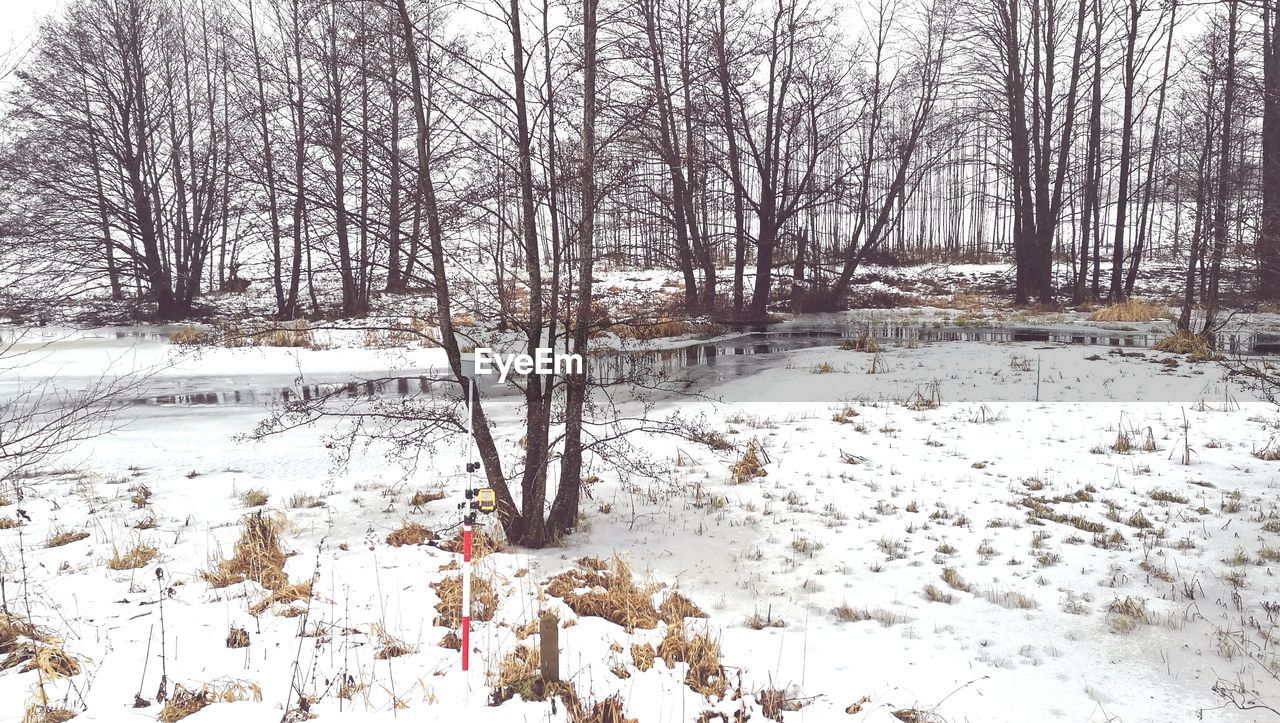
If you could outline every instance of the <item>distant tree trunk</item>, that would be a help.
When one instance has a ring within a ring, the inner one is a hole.
[[[1141,11],[1140,0],[1128,0],[1128,21],[1126,28],[1123,68],[1123,115],[1120,129],[1121,141],[1118,175],[1118,188],[1116,198],[1116,211],[1112,253],[1111,285],[1108,298],[1112,303],[1123,301],[1126,295],[1123,282],[1125,235],[1127,224],[1128,201],[1132,164],[1132,127],[1134,120],[1134,100],[1137,70],[1135,56]]]
[[[389,196],[387,242],[388,246],[386,292],[399,293],[404,290],[405,282],[401,267],[402,259],[401,227],[402,223],[400,133],[400,86],[397,76],[398,63],[394,37],[388,39],[388,71],[387,90],[390,106],[389,181]]]
[[[1148,233],[1148,217],[1156,184],[1155,174],[1157,161],[1161,149],[1162,127],[1176,19],[1177,5],[1175,0],[1170,5],[1169,27],[1166,39],[1165,53],[1158,93],[1156,113],[1139,217],[1138,236],[1135,243],[1125,283],[1124,294],[1129,297],[1134,291],[1138,271]]]
[[[742,311],[744,300],[744,274],[746,254],[746,244],[744,190],[742,186],[740,153],[736,126],[733,120],[730,69],[726,41],[728,30],[726,11],[727,0],[717,0],[718,23],[714,39],[717,75],[720,90],[721,118],[727,142],[729,174],[732,188],[734,236],[733,309],[736,315]]]
[[[294,81],[297,87],[297,99],[294,100],[290,89],[290,100],[294,121],[294,172],[293,176],[294,198],[292,213],[293,229],[293,247],[292,262],[282,318],[294,318],[299,314],[298,304],[303,252],[304,205],[305,201],[304,182],[306,127],[305,100],[305,86],[302,67],[301,48],[302,41],[300,17],[301,11],[301,0],[293,0],[292,25],[292,51]]]
[[[1234,109],[1237,83],[1236,72],[1238,22],[1238,0],[1228,0],[1227,56],[1223,85],[1223,103],[1222,107],[1217,196],[1214,209],[1212,257],[1208,268],[1205,302],[1205,317],[1202,332],[1213,344],[1219,304],[1221,266],[1227,245],[1228,227],[1227,211],[1232,183],[1231,155],[1233,144]]]
[[[586,358],[592,317],[592,299],[596,194],[594,169],[596,141],[597,52],[596,45],[598,0],[583,0],[583,85],[582,158],[580,168],[581,196],[581,214],[578,237],[578,284],[574,322],[572,332],[573,352]],[[565,534],[573,529],[576,523],[582,479],[583,449],[583,414],[587,384],[586,368],[580,373],[570,373],[567,378],[564,442],[559,486],[548,523],[552,535]]]
[[[1259,299],[1274,301],[1280,299],[1280,4],[1267,0],[1263,4],[1263,45],[1262,152],[1261,157],[1262,203],[1257,240],[1257,251],[1259,267],[1258,294]]]
[[[508,21],[511,41],[521,213],[521,226],[525,264],[530,286],[527,327],[527,353],[534,356],[541,345],[544,321],[541,257],[536,225],[537,217],[534,199],[534,181],[532,169],[532,146],[526,88],[526,59],[522,36],[519,0],[510,0]],[[524,527],[519,538],[520,543],[537,549],[545,544],[546,461],[549,425],[543,402],[543,386],[531,380],[525,386],[527,426],[526,436],[525,465],[522,477],[522,515]]]

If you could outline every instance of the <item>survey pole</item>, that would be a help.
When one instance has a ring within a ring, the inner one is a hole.
[[[461,651],[461,666],[463,671],[469,670],[472,566],[472,527],[475,515],[473,500],[473,481],[471,477],[478,465],[474,464],[472,457],[474,449],[474,404],[477,384],[473,376],[467,383],[468,447],[463,508],[462,549],[463,558],[462,567]]]

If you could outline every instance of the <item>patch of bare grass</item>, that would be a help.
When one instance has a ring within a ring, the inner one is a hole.
[[[682,625],[670,625],[657,649],[657,655],[671,668],[677,663],[684,663],[688,666],[684,682],[690,689],[707,697],[723,698],[727,690],[726,676],[720,662],[720,646],[705,632],[689,634]]]
[[[415,521],[404,520],[401,526],[389,534],[386,539],[387,544],[393,547],[399,547],[411,545],[422,545],[437,538],[436,534]]]
[[[661,615],[652,602],[652,585],[640,586],[633,580],[630,569],[621,558],[614,556],[608,564],[597,558],[582,558],[576,567],[553,576],[546,585],[547,593],[563,600],[568,607],[580,616],[600,617],[622,626],[629,631],[639,628],[650,629],[656,627]]]
[[[227,682],[207,684],[193,690],[181,685],[176,685],[172,694],[166,701],[158,717],[162,723],[173,723],[191,716],[212,704],[221,702],[226,703],[244,701],[261,702],[263,693],[257,684],[245,681],[232,680]]]
[[[105,563],[108,568],[114,570],[122,570],[142,568],[157,558],[158,552],[157,548],[143,544],[136,544],[122,554],[113,544],[113,556]]]
[[[1118,322],[1149,322],[1157,319],[1169,317],[1169,311],[1166,306],[1140,299],[1132,298],[1097,310],[1091,313],[1088,318],[1091,321]]]

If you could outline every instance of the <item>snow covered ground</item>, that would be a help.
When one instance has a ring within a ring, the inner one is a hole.
[[[493,584],[497,604],[492,620],[475,623],[473,670],[464,676],[438,616],[436,583],[456,574],[456,555],[431,546],[390,546],[386,538],[408,520],[452,536],[467,441],[434,448],[407,472],[379,444],[358,448],[350,465],[335,467],[331,422],[254,442],[237,440],[268,414],[267,402],[251,395],[241,404],[145,404],[127,409],[128,427],[79,447],[0,506],[0,518],[31,521],[0,530],[0,567],[8,610],[31,617],[79,661],[79,674],[44,683],[52,702],[79,712],[78,720],[156,720],[160,705],[134,709],[135,693],[152,700],[165,675],[168,690],[241,682],[241,702],[215,702],[186,720],[277,720],[303,696],[320,720],[566,720],[565,705],[516,699],[488,706],[503,661],[517,646],[538,644],[528,627],[544,609],[560,615],[561,674],[587,702],[618,694],[628,715],[645,723],[764,715],[770,689],[784,691],[786,721],[1254,721],[1269,711],[1239,709],[1213,688],[1280,709],[1280,660],[1274,649],[1280,594],[1274,571],[1280,561],[1279,463],[1254,456],[1280,435],[1280,412],[1223,380],[1223,369],[1144,351],[1026,342],[914,342],[883,346],[878,354],[816,346],[762,355],[732,374],[702,377],[702,398],[665,397],[650,414],[697,416],[733,446],[715,449],[668,437],[637,436],[638,453],[662,472],[652,477],[603,475],[584,500],[585,528],[560,547],[537,551],[508,549],[481,558],[478,573]],[[154,367],[162,388],[270,388],[304,378],[381,375],[436,366],[440,352],[429,349],[180,349],[153,337],[108,336],[52,345],[24,377],[92,378],[104,371]],[[707,697],[686,685],[686,663],[637,665],[632,645],[662,645],[669,623],[634,629],[572,611],[546,584],[583,557],[624,559],[656,606],[677,589],[708,614],[683,625],[718,642],[726,693]],[[287,517],[285,573],[294,584],[318,574],[310,597],[250,612],[269,592],[255,581],[215,587],[201,575],[232,555],[243,517],[263,508]],[[20,720],[41,678],[16,666],[0,672],[0,720]],[[494,399],[489,407],[501,448],[515,458],[521,442],[515,400]],[[158,553],[139,568],[113,570],[107,562],[141,545]],[[67,531],[88,537],[52,548],[45,541]],[[412,505],[415,492],[439,490],[446,498]],[[248,633],[247,647],[227,647],[235,628]],[[0,381],[0,396],[23,384],[12,376]]]

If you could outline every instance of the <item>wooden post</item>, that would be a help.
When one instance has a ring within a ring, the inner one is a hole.
[[[558,617],[553,611],[545,611],[541,617],[539,630],[540,644],[540,663],[542,680],[546,682],[559,682],[559,674]]]

